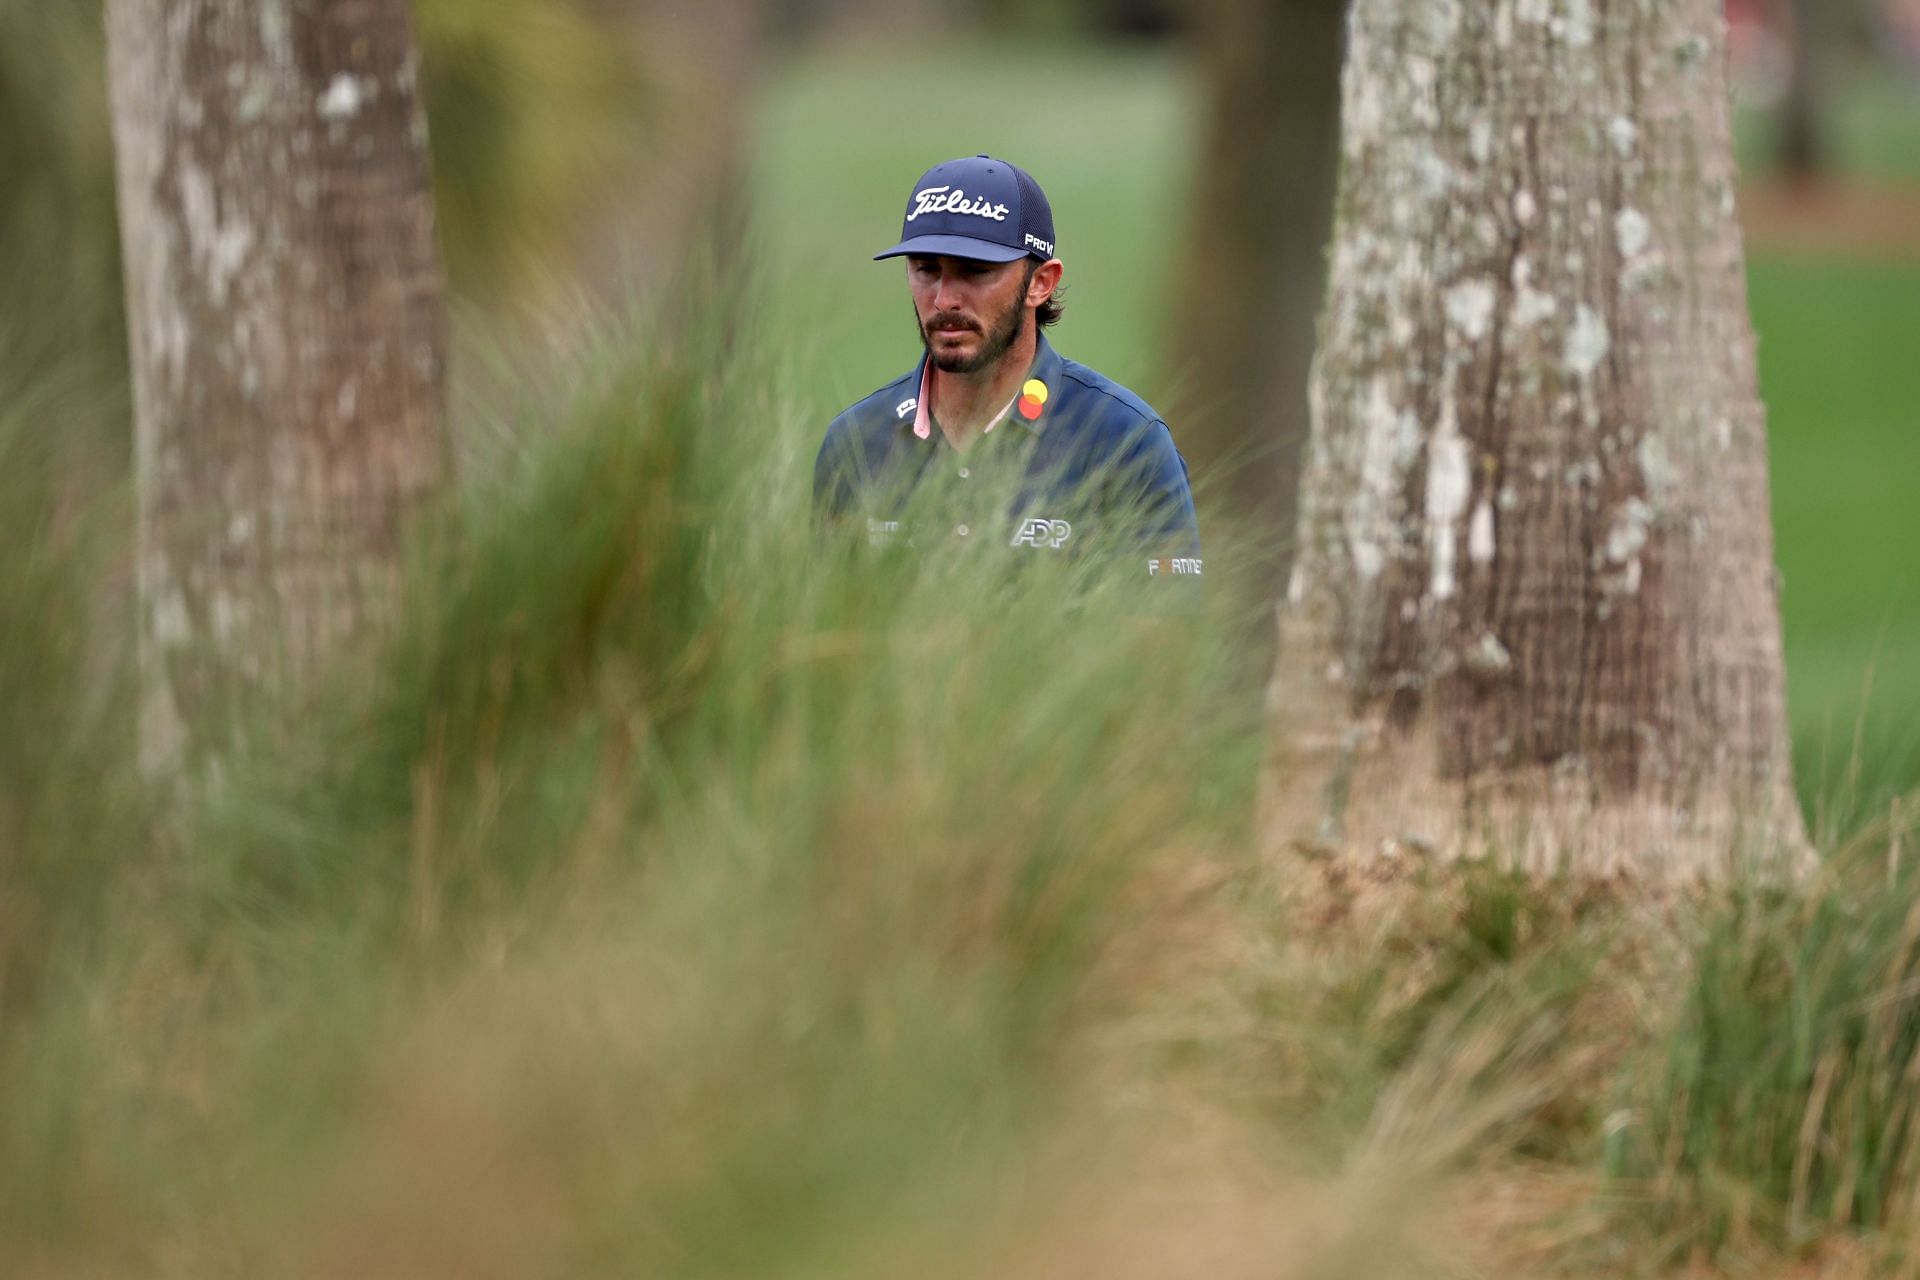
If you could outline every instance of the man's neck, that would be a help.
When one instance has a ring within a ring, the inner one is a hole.
[[[957,450],[966,450],[1012,401],[1032,365],[1038,346],[1037,326],[1024,323],[1020,333],[1001,358],[992,365],[972,373],[953,373],[933,368],[929,370],[933,416],[950,444]]]

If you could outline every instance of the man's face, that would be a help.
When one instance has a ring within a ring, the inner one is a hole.
[[[908,272],[917,321],[922,340],[936,369],[951,373],[972,373],[991,366],[1005,354],[1018,335],[1024,318],[1030,258],[1002,264],[955,257],[918,255],[908,257]]]

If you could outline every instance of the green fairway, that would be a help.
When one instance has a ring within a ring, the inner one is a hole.
[[[908,184],[931,162],[970,152],[995,152],[1031,168],[1047,184],[1068,269],[1068,314],[1057,339],[1061,348],[1152,395],[1162,374],[1168,292],[1175,287],[1197,103],[1190,71],[1167,55],[974,48],[959,96],[942,99],[923,84],[923,60],[872,51],[836,51],[789,67],[768,93],[756,163],[756,192],[768,214],[760,227],[779,323],[797,339],[796,381],[820,419],[910,367],[917,353],[898,265],[867,260],[893,238]],[[1800,789],[1811,809],[1870,810],[1891,793],[1920,783],[1920,681],[1920,513],[1908,496],[1920,469],[1920,268],[1820,259],[1781,260],[1750,254],[1751,297],[1771,433],[1777,557],[1787,583],[1783,603]],[[1869,167],[1920,118],[1902,114],[1889,86],[1875,82],[1841,103],[1842,152]],[[1854,794],[1845,794],[1856,728],[1864,747]]]
[[[1760,342],[1761,384],[1768,409],[1776,552],[1785,583],[1782,603],[1802,794],[1839,801],[1857,730],[1862,744],[1860,798],[1865,804],[1920,783],[1920,510],[1913,493],[1920,476],[1920,266],[1756,257],[1749,264],[1751,302]]]

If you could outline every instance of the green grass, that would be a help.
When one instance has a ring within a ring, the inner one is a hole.
[[[63,1270],[198,1269],[216,1248],[236,1274],[350,1266],[335,1249],[466,1266],[473,1223],[508,1252],[561,1248],[565,1267],[665,1276],[844,1274],[908,1240],[916,1257],[1010,1209],[1004,1170],[1025,1168],[1075,1102],[1085,1033],[1132,1000],[1102,968],[1166,913],[1146,885],[1204,850],[1245,847],[1254,713],[1229,696],[1217,626],[1143,607],[1141,576],[1095,561],[913,552],[809,535],[810,446],[755,341],[700,315],[652,333],[605,320],[561,418],[495,425],[509,441],[424,539],[397,634],[344,662],[318,702],[264,715],[163,836],[97,820],[113,787],[138,784],[131,764],[63,712],[90,699],[62,677],[85,671],[69,633],[103,567],[59,546],[0,571],[10,646],[0,710],[11,728],[37,712],[85,751],[0,754],[0,851],[10,884],[9,977],[60,941],[55,970],[0,988],[0,1250]],[[39,547],[60,529],[59,512],[21,499],[6,506]],[[0,421],[0,455],[27,478],[28,415]],[[499,1219],[495,1199],[558,1206],[562,1239],[548,1243],[540,1215]],[[718,423],[787,423],[773,443]],[[398,1218],[407,1238],[380,1244],[381,1223]],[[96,820],[59,822],[54,799]]]
[[[1776,555],[1784,577],[1782,607],[1799,782],[1811,812],[1828,809],[1839,824],[1876,815],[1891,795],[1920,786],[1920,511],[1911,489],[1920,472],[1920,370],[1912,336],[1920,332],[1920,266],[1758,257],[1749,266],[1751,301],[1760,344],[1761,390],[1768,412]],[[1858,734],[1858,783],[1848,783]]]
[[[1821,882],[1804,891],[1745,885],[1705,916],[1683,1002],[1629,1099],[1613,1168],[1655,1188],[1654,1210],[1676,1255],[1699,1249],[1751,1248],[1756,1242],[1802,1244],[1836,1228],[1861,1228],[1889,1244],[1910,1243],[1914,1205],[1920,1202],[1920,1116],[1915,1115],[1914,1069],[1920,1058],[1920,915],[1911,860],[1890,856],[1914,839],[1911,814],[1901,828],[1855,844],[1835,857]]]

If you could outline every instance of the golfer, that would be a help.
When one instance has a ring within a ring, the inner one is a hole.
[[[1041,331],[1060,320],[1062,274],[1050,205],[1032,176],[1008,162],[984,155],[940,163],[922,177],[907,202],[900,240],[875,259],[903,257],[923,355],[917,367],[848,408],[830,423],[814,467],[814,504],[824,518],[863,521],[872,541],[988,541],[1019,555],[1059,554],[1099,548],[1132,558],[1130,571],[1161,578],[1201,575],[1200,546],[1186,466],[1163,419],[1131,390],[1056,353]],[[910,528],[912,513],[933,509],[956,514],[937,528]],[[941,485],[938,504],[906,500]]]

